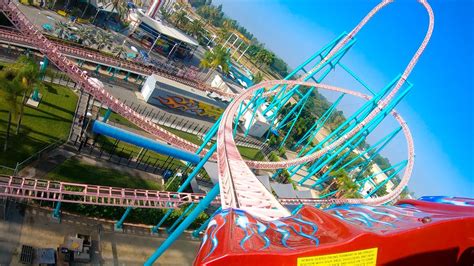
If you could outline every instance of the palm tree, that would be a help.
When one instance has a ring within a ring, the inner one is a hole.
[[[39,89],[43,87],[43,83],[41,82],[40,75],[40,71],[34,60],[30,58],[25,56],[20,56],[13,66],[17,71],[15,79],[17,80],[22,87],[21,89],[23,93],[22,102],[21,100],[19,116],[17,123],[16,134],[20,133],[19,132],[24,111],[24,105],[27,99],[27,95],[29,95],[33,88]]]
[[[0,90],[5,94],[4,98],[7,103],[8,107],[8,119],[7,130],[4,145],[3,151],[6,152],[8,148],[8,142],[10,134],[11,124],[12,118],[15,118],[18,113],[20,107],[19,103],[18,98],[22,93],[23,87],[16,78],[16,72],[10,69],[11,70],[5,70],[0,73]]]
[[[173,15],[173,18],[174,22],[178,28],[183,29],[185,29],[184,28],[188,22],[187,15],[186,17],[186,12],[183,10],[181,10],[179,11]]]
[[[129,9],[128,5],[128,1],[122,0],[113,0],[112,3],[113,7],[107,19],[111,19],[109,18],[114,14],[112,13],[116,10],[119,16],[121,21],[123,21],[128,15]]]
[[[258,72],[254,75],[252,77],[252,82],[253,84],[257,84],[261,82],[263,80],[263,76],[261,72],[260,71]]]
[[[342,170],[337,170],[339,171],[332,172],[331,175],[334,179],[333,183],[335,182],[337,186],[338,190],[335,195],[336,198],[355,198],[360,197],[359,193],[357,192],[358,188],[357,184],[351,179],[346,171]]]
[[[330,172],[330,176],[334,178],[331,183],[322,191],[322,195],[328,193],[331,191],[338,190],[335,194],[335,198],[360,198],[360,194],[357,192],[359,187],[349,176],[345,170],[340,170],[336,171]]]
[[[159,9],[163,19],[168,22],[169,22],[171,15],[164,7],[160,7],[160,9]]]
[[[201,60],[200,65],[201,67],[208,68],[210,69],[209,73],[205,80],[207,80],[215,69],[220,66],[221,67],[223,72],[227,74],[229,71],[230,54],[229,53],[226,49],[220,46],[216,46],[210,51],[206,51],[206,52],[203,59]]]
[[[189,33],[194,37],[198,37],[198,35],[202,30],[203,27],[201,21],[200,21],[196,19],[193,22],[189,23],[187,28]]]
[[[222,27],[221,27],[218,32],[218,38],[219,38],[221,42],[225,42],[230,35],[230,32],[228,28]]]

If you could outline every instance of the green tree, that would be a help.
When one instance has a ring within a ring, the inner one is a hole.
[[[201,32],[203,27],[202,23],[198,20],[196,18],[193,22],[189,23],[188,22],[187,29],[188,33],[192,35],[192,36],[197,38]]]
[[[231,34],[229,29],[224,27],[221,27],[218,32],[217,34],[218,38],[221,42],[225,42],[230,35]]]
[[[268,155],[270,161],[274,162],[276,161],[280,161],[279,157],[275,151],[272,151],[269,155],[269,157]]]
[[[269,66],[273,61],[275,57],[275,55],[271,52],[265,49],[261,49],[255,56],[255,60],[259,62],[261,62],[260,67],[264,64],[267,66]]]
[[[203,59],[201,60],[200,65],[202,67],[210,69],[208,76],[206,79],[208,79],[212,73],[219,65],[224,73],[228,73],[229,71],[230,54],[229,53],[226,49],[220,46],[216,46],[210,51],[206,51],[206,52]]]
[[[253,84],[257,84],[261,82],[263,80],[263,76],[261,72],[260,71],[258,72],[254,75],[252,76],[252,80]]]
[[[27,97],[33,89],[40,89],[44,86],[40,79],[40,71],[38,66],[33,59],[26,56],[20,56],[12,67],[16,70],[16,79],[22,88],[18,88],[22,91],[23,95],[22,99],[20,103],[20,107],[19,114],[17,122],[16,134],[18,134],[20,129],[22,119],[24,111],[24,105],[27,99]]]
[[[222,19],[223,14],[218,12],[216,8],[210,5],[206,5],[199,8],[198,8],[196,12],[202,17],[215,26],[220,26],[219,23]]]
[[[164,20],[169,22],[171,15],[164,7],[160,7],[160,12],[162,16],[162,17]]]
[[[271,69],[275,71],[282,77],[286,77],[288,74],[288,66],[281,58],[275,57],[273,62],[270,66]]]
[[[284,147],[280,147],[278,150],[278,153],[280,157],[282,157],[286,156],[286,149]]]
[[[331,191],[338,190],[335,194],[335,198],[360,198],[360,194],[357,192],[358,186],[349,176],[346,171],[342,170],[338,170],[330,173],[330,175],[333,179],[331,183],[323,191],[324,195],[325,194]]]
[[[84,27],[79,27],[77,31],[75,33],[79,38],[79,42],[84,45],[86,46],[90,46],[94,44],[95,35],[93,30],[91,28],[83,26]]]
[[[235,20],[230,19],[226,18],[224,18],[222,24],[223,27],[229,30],[232,30],[236,28],[236,24],[237,24]]]
[[[378,196],[379,196],[379,197],[387,194],[387,191],[386,184],[382,186],[374,193]]]
[[[188,19],[186,15],[186,11],[182,10],[181,10],[177,12],[172,16],[172,18],[175,24],[178,28],[183,29],[185,28],[188,22]]]
[[[409,198],[411,194],[409,190],[408,191],[408,187],[405,187],[402,191],[399,196],[399,199],[409,199]]]
[[[195,8],[198,8],[206,4],[206,0],[189,0],[190,5]]]
[[[4,147],[3,151],[6,152],[8,148],[8,142],[10,134],[11,124],[12,119],[16,118],[20,108],[20,101],[18,100],[19,96],[23,93],[24,88],[16,77],[16,72],[10,69],[0,72],[0,89],[4,95],[3,97],[7,104],[8,112],[8,121],[6,134],[4,143]]]

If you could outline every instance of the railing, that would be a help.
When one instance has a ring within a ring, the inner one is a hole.
[[[15,168],[7,167],[9,166],[0,165],[0,174],[14,174],[15,172]]]
[[[28,164],[36,160],[40,159],[43,154],[48,152],[58,147],[64,143],[67,142],[63,139],[59,139],[44,148],[29,157],[21,162],[17,162],[13,173],[15,175],[21,170]]]
[[[118,142],[113,142],[106,138],[99,137],[94,141],[90,140],[86,142],[85,139],[80,140],[78,135],[75,140],[71,140],[71,144],[77,147],[81,147],[81,153],[86,156],[110,162],[119,165],[143,171],[168,177],[169,175],[173,175],[179,172],[184,174],[190,169],[178,160],[169,156],[167,157],[159,155],[151,151],[145,150],[141,152],[137,149],[131,149],[130,147],[118,145]],[[202,168],[198,175],[205,180],[210,180],[205,170]]]
[[[72,183],[20,177],[0,175],[0,196],[51,201],[109,206],[133,207],[142,208],[178,208],[186,204],[198,202],[204,198],[204,194],[187,193],[123,188]],[[217,200],[212,204],[220,204]]]

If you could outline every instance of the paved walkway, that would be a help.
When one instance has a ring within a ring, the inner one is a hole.
[[[163,233],[157,236],[151,236],[148,227],[132,226],[125,224],[123,233],[113,231],[113,223],[109,221],[88,218],[75,215],[63,214],[61,224],[51,219],[51,211],[47,210],[9,203],[6,220],[0,220],[0,265],[19,265],[19,255],[22,245],[28,245],[38,248],[54,248],[63,243],[66,236],[72,236],[78,233],[90,235],[92,239],[92,265],[141,265],[165,239],[167,235]],[[200,240],[193,240],[188,232],[171,246],[171,248],[158,260],[156,265],[191,265],[200,244]]]

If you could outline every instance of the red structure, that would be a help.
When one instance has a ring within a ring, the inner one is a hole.
[[[194,265],[354,265],[358,262],[365,265],[474,265],[474,199],[450,199],[437,197],[433,198],[440,203],[417,200],[401,200],[394,206],[382,206],[350,205],[320,210],[313,207],[304,207],[296,215],[269,222],[257,219],[245,212],[232,209],[220,213],[210,222]],[[425,200],[433,200],[432,197]],[[343,264],[348,262],[353,264]]]

